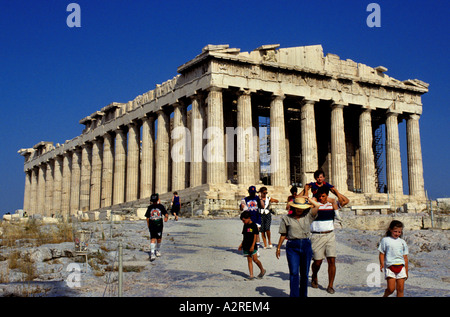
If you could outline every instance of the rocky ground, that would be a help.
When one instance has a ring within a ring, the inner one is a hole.
[[[73,253],[74,243],[68,242],[30,247],[26,243],[0,249],[0,296],[85,297],[107,297],[118,296],[118,247],[122,245],[123,259],[123,296],[130,297],[273,297],[289,297],[289,272],[283,247],[280,260],[275,258],[275,249],[260,249],[260,259],[267,272],[263,279],[248,280],[247,261],[237,249],[241,241],[242,222],[237,218],[209,219],[181,217],[179,221],[170,220],[165,224],[162,248],[162,256],[153,262],[149,262],[149,236],[145,221],[123,221],[112,224],[106,221],[75,223],[77,229],[87,229],[92,231],[92,237],[89,243],[89,265],[84,264],[84,258]],[[323,263],[319,276],[319,289],[309,288],[309,297],[379,297],[384,293],[385,281],[379,270],[377,244],[385,233],[380,231],[364,231],[337,226],[336,232],[338,253],[334,295],[327,294],[327,264]],[[449,252],[449,232],[444,230],[406,230],[404,236],[409,246],[410,271],[405,290],[405,297],[446,297],[450,296]],[[14,251],[16,256],[29,263],[31,272],[20,268],[10,269],[9,259]],[[275,246],[279,239],[278,229],[280,216],[274,216],[272,224],[272,242]],[[259,273],[255,265],[255,275]]]

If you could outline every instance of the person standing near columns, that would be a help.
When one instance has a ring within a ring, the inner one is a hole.
[[[318,190],[323,187],[328,189],[330,191],[336,196],[341,207],[345,206],[349,202],[348,198],[343,195],[337,190],[335,186],[330,184],[325,181],[325,174],[323,170],[320,169],[314,172],[314,177],[316,180],[316,182],[312,182],[305,185],[304,191],[301,192],[300,195],[307,195],[310,188],[314,198],[318,199],[319,198],[318,194]],[[333,203],[334,199],[329,197],[328,200],[329,202]]]

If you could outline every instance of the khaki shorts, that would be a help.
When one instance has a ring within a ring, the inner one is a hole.
[[[313,253],[313,260],[322,260],[328,257],[337,257],[336,246],[336,242],[335,235],[334,231],[331,232],[322,234],[320,233],[313,233],[311,237],[311,241]]]

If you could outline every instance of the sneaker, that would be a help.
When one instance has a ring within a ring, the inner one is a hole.
[[[155,253],[151,253],[150,257],[150,261],[154,261],[156,258]]]
[[[269,244],[268,248],[271,249],[272,249],[273,245],[271,244]]]
[[[158,250],[156,250],[155,255],[156,253],[156,257],[160,257],[161,255],[160,251]]]

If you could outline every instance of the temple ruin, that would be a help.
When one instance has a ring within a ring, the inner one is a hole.
[[[195,208],[206,214],[219,210],[237,208],[237,201],[247,193],[248,185],[267,186],[272,197],[285,202],[292,184],[302,185],[313,180],[313,172],[321,167],[325,172],[327,181],[334,185],[355,204],[393,203],[397,205],[407,202],[423,202],[425,197],[419,122],[422,111],[421,95],[428,92],[428,84],[416,79],[398,80],[386,75],[387,67],[379,66],[374,68],[348,59],[343,61],[335,54],[324,55],[322,45],[282,48],[277,45],[264,45],[250,52],[244,52],[226,45],[208,45],[194,58],[177,68],[178,75],[128,102],[113,102],[79,121],[85,127],[80,135],[61,144],[41,142],[32,147],[18,150],[24,158],[25,184],[23,209],[30,214],[69,216],[79,211],[111,210],[148,204],[151,193],[159,193],[162,200],[169,201],[174,190],[179,192],[186,209]],[[403,175],[400,154],[399,125],[404,119],[406,124],[408,175]],[[407,176],[409,192],[404,194],[403,179]]]

